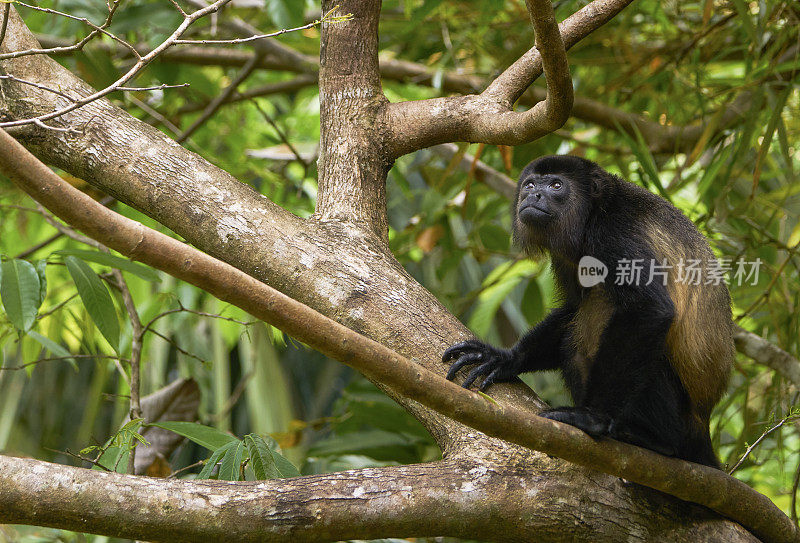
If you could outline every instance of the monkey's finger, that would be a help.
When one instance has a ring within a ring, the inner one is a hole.
[[[471,371],[462,385],[463,388],[469,388],[478,377],[487,373],[491,368],[493,362],[488,362],[479,366]]]
[[[491,372],[487,376],[483,381],[478,390],[482,392],[486,390],[490,386],[495,383],[495,380],[499,377],[502,369],[498,367]]]
[[[452,359],[459,358],[461,354],[482,347],[482,344],[476,340],[468,340],[456,344],[447,349],[442,356],[442,361],[446,362]]]
[[[460,356],[460,357],[450,368],[446,377],[448,380],[452,380],[455,376],[458,371],[465,366],[477,363],[483,358],[483,354],[479,352],[472,352]]]

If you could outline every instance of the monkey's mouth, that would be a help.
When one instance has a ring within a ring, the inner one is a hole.
[[[530,204],[523,207],[518,211],[521,216],[523,213],[528,214],[530,213],[535,214],[542,214],[550,216],[552,213],[545,209],[539,207],[533,204]]]
[[[549,210],[541,208],[533,204],[529,204],[521,208],[518,213],[519,221],[532,227],[540,227],[552,221],[554,216]]]

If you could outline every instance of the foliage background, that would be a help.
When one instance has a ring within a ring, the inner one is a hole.
[[[794,1],[639,1],[569,52],[576,94],[670,127],[699,123],[707,129],[696,143],[653,155],[645,139],[574,118],[559,132],[513,150],[464,145],[459,149],[514,177],[528,161],[543,154],[574,153],[595,160],[605,168],[666,197],[687,214],[711,240],[720,258],[762,262],[757,284],[730,284],[736,322],[800,358],[800,195],[798,142],[800,103],[797,80],[783,81],[779,75],[799,67],[798,57],[775,60],[799,42],[800,8]],[[195,379],[200,389],[199,421],[240,437],[253,433],[275,437],[285,456],[305,474],[436,459],[440,453],[419,424],[360,376],[192,287],[160,274],[158,282],[124,272],[143,323],[165,313],[144,338],[142,394],[152,393],[179,377]],[[63,463],[82,464],[73,454],[116,435],[128,412],[128,385],[114,348],[96,326],[58,250],[86,248],[62,236],[43,245],[57,232],[7,180],[0,180],[0,252],[5,263],[16,257],[46,264],[46,295],[31,329],[78,356],[62,361],[29,334],[19,334],[6,312],[0,313],[0,450]],[[436,152],[426,150],[399,159],[390,173],[388,198],[391,247],[404,267],[484,339],[509,346],[556,302],[546,263],[522,261],[509,240],[509,201]],[[435,73],[432,85],[386,80],[383,88],[392,101],[438,96],[443,74],[456,73],[492,77],[529,47],[533,38],[523,2],[507,0],[387,0],[382,4],[381,56],[421,63]],[[319,137],[319,103],[316,85],[295,92],[265,96],[226,105],[188,140],[187,146],[298,215],[309,216],[314,210],[317,177],[314,160],[294,161],[284,138],[304,156],[313,153]],[[800,438],[793,417],[799,390],[775,373],[739,355],[726,399],[715,410],[711,432],[724,464],[733,465],[747,448],[780,420],[791,417],[762,440],[734,474],[768,496],[796,520]],[[156,62],[135,81],[136,86],[189,83],[189,87],[115,96],[115,101],[136,116],[172,133],[139,106],[144,101],[176,126],[188,127],[197,114],[190,106],[209,101],[232,81],[236,68]],[[176,25],[173,7],[161,0],[132,0],[121,8],[111,29],[134,43],[157,45]],[[319,6],[313,1],[265,0],[262,7],[235,7],[228,9],[264,31],[297,26],[319,16]],[[58,59],[98,89],[121,74],[127,59],[91,45],[82,52]],[[81,23],[19,7],[27,24],[36,32],[74,41],[87,31]],[[107,8],[94,0],[46,0],[40,4],[102,23]],[[0,527],[0,540],[105,539],[49,530]],[[120,322],[119,356],[130,356],[131,331],[118,290],[109,289],[114,303],[103,308]],[[550,374],[527,379],[552,405],[568,401],[559,380]],[[318,54],[318,28],[281,36],[281,42],[307,54]],[[189,441],[170,457],[170,468],[178,469],[207,458],[211,452]],[[718,117],[743,92],[751,93],[743,116],[722,131],[716,128]],[[291,73],[257,70],[239,90],[296,78]],[[558,18],[566,17],[586,2],[569,0],[556,2]],[[155,228],[154,221],[119,203],[116,209]],[[256,158],[265,151],[284,154],[286,161]],[[111,268],[91,263],[104,278]],[[82,181],[63,176],[89,191]],[[0,290],[5,308],[11,299]]]

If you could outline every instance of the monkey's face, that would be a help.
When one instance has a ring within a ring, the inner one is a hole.
[[[532,174],[520,180],[516,210],[517,219],[525,226],[531,228],[543,228],[554,222],[558,222],[559,218],[563,216],[568,207],[573,189],[568,178],[557,174]]]

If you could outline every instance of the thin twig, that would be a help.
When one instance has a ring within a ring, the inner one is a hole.
[[[37,120],[43,121],[61,116],[109,94],[128,81],[169,47],[197,20],[219,9],[232,0],[218,0],[213,3],[186,16],[183,21],[173,33],[158,46],[144,56],[140,56],[135,64],[123,75],[114,82],[103,89],[92,94],[66,107],[61,108],[53,112],[36,117],[0,123],[0,127],[20,126],[33,123]]]
[[[151,91],[184,87],[188,87],[191,85],[188,83],[182,83],[180,84],[162,84],[154,86],[144,87],[132,87],[120,86],[115,90],[122,91],[134,92],[147,91]]]
[[[733,473],[744,461],[750,454],[763,440],[767,436],[774,431],[780,428],[788,421],[798,418],[798,415],[794,414],[789,414],[770,428],[762,433],[760,437],[751,445],[747,448],[745,452],[739,460],[728,472],[729,475]]]
[[[120,356],[112,355],[88,354],[83,355],[81,354],[71,354],[68,356],[43,358],[30,362],[15,366],[6,366],[0,367],[0,371],[17,371],[22,370],[28,367],[36,365],[43,362],[61,361],[73,359],[90,359],[94,358],[101,359],[107,359],[120,360]]]
[[[199,116],[181,135],[176,138],[177,143],[181,143],[185,141],[201,126],[223,105],[243,82],[251,75],[261,61],[262,55],[254,55],[240,71],[232,82],[216,97],[210,102]]]
[[[129,288],[120,270],[114,268],[112,272],[120,290],[126,310],[132,326],[132,339],[130,363],[130,410],[129,415],[131,420],[143,418],[140,400],[140,376],[141,356],[143,341],[143,327]],[[128,461],[127,472],[134,475],[136,440],[132,440]],[[107,247],[104,252],[108,252]]]
[[[0,28],[0,46],[4,40],[6,33],[10,9],[10,2],[6,2],[4,6],[2,24]]]
[[[60,91],[35,82],[30,81],[22,79],[10,74],[0,75],[0,80],[5,79],[17,82],[22,84],[29,85],[42,90],[55,94],[62,97],[71,102],[76,102],[76,99]]]
[[[64,17],[73,20],[81,22],[92,28],[95,31],[104,34],[124,47],[137,57],[142,58],[133,45],[105,29],[109,26],[114,12],[120,3],[120,0],[114,1],[113,6],[109,6],[109,16],[103,24],[98,26],[87,18],[75,16],[74,15],[49,8],[44,8],[15,0],[15,3],[26,8],[33,10]]]
[[[301,163],[306,170],[309,168],[310,163],[305,159],[301,155],[292,144],[283,130],[279,127],[268,113],[260,105],[257,100],[251,100],[261,115],[277,133],[281,141],[287,146],[297,159],[297,161]]]
[[[56,54],[80,50],[90,41],[111,24],[113,16],[122,0],[117,0],[109,5],[109,13],[104,23],[97,28],[93,30],[86,36],[77,43],[72,45],[49,48],[30,49],[0,54],[0,60],[3,60],[25,56],[40,54]]]

